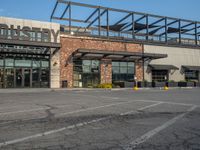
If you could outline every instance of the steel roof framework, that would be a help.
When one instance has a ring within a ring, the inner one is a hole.
[[[50,19],[53,20],[66,21],[69,23],[64,27],[67,27],[67,33],[71,34],[72,32],[76,35],[77,34],[75,29],[79,30],[81,27],[83,34],[89,31],[89,36],[94,36],[110,38],[123,38],[123,40],[129,40],[145,42],[153,43],[157,43],[179,45],[185,45],[199,47],[200,43],[199,36],[200,38],[200,22],[183,19],[155,15],[125,10],[105,7],[86,4],[61,0],[57,0],[57,1],[51,15]],[[79,9],[80,13],[79,18],[75,17],[74,19],[73,14],[77,11],[74,6],[93,10],[87,15],[81,12],[81,9]],[[118,18],[117,22],[111,15],[111,13],[120,14],[119,18],[116,14],[114,18]],[[64,6],[61,11],[58,5],[62,5]],[[60,11],[59,15],[55,12]]]

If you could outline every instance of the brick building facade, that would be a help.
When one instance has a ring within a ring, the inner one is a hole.
[[[84,37],[80,37],[65,35],[61,35],[61,39],[60,60],[60,65],[61,75],[60,77],[61,81],[67,80],[68,82],[68,87],[73,87],[73,64],[72,53],[76,51],[78,49],[85,49],[105,51],[116,52],[118,51],[123,52],[121,51],[128,52],[137,52],[142,53],[143,51],[143,46],[140,44],[129,43],[112,41],[93,38]],[[112,83],[112,60],[106,59],[102,59],[100,62],[100,83]],[[141,63],[136,63],[135,71],[135,75],[137,78],[137,80],[143,80],[143,67]],[[106,70],[106,74],[105,71],[105,66],[107,67]]]

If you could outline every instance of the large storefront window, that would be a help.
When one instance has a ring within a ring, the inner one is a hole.
[[[168,81],[168,70],[152,70],[152,81],[155,82],[163,82]]]
[[[75,60],[74,63],[74,72],[73,77],[74,83],[74,87],[93,87],[97,86],[100,82],[100,64],[98,60]]]
[[[199,79],[199,71],[193,70],[189,70],[185,71],[185,80],[187,81],[191,80],[195,80],[198,81]]]
[[[118,81],[134,81],[135,68],[135,64],[132,62],[119,62],[116,61],[112,62],[112,78],[113,82]]]
[[[0,58],[0,88],[13,88],[34,87],[49,87],[49,56],[36,55],[16,54],[2,54]]]

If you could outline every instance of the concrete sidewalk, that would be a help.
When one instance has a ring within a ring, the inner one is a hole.
[[[50,88],[10,88],[8,89],[0,89],[0,93],[38,93],[45,92],[62,91],[118,91],[133,90],[133,88],[114,88],[110,89],[94,88],[58,88],[54,89]],[[198,87],[175,87],[173,88],[169,88],[169,90],[178,89],[193,89]],[[138,90],[140,91],[141,90],[164,90],[164,88],[139,88]]]

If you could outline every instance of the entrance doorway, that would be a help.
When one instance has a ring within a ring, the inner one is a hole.
[[[49,87],[50,73],[50,58],[49,56],[37,55],[31,55],[25,54],[21,55],[17,54],[0,54],[0,88],[47,88]]]
[[[31,75],[32,69],[26,68],[17,68],[15,71],[15,77],[16,87],[18,88],[27,87],[25,88],[29,87],[32,87],[31,79],[32,77]]]

